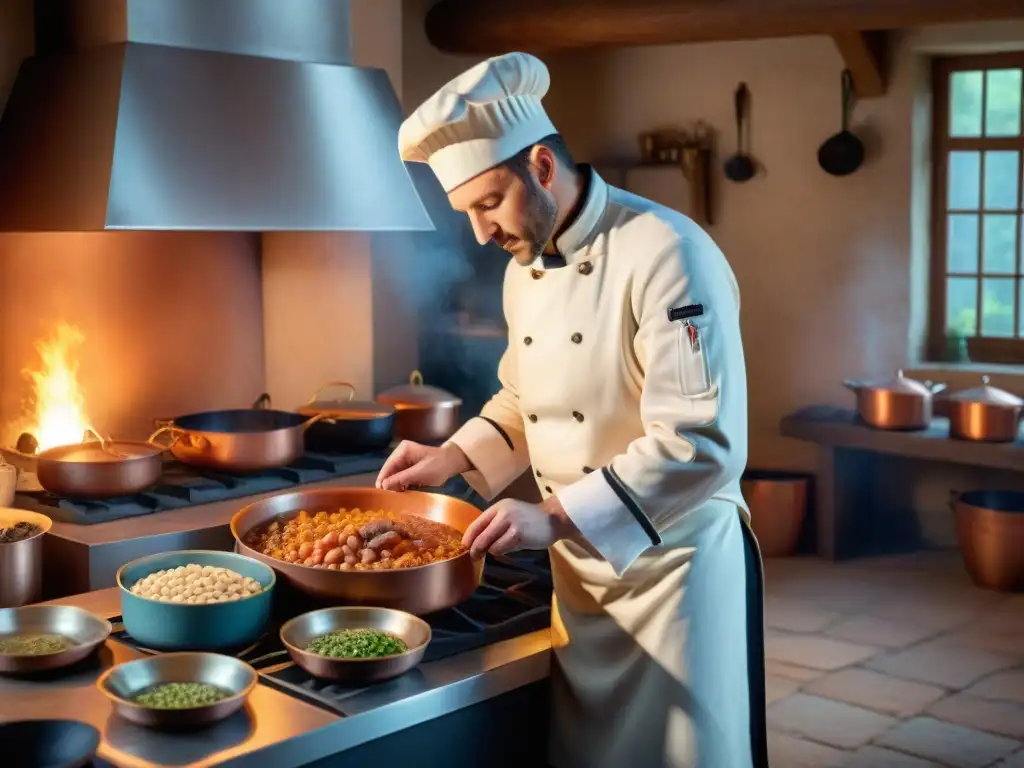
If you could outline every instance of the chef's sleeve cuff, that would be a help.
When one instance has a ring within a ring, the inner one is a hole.
[[[587,540],[613,567],[617,576],[621,577],[632,563],[648,548],[662,542],[656,529],[611,470],[607,468],[591,473],[556,494],[567,515]]]
[[[495,497],[521,474],[522,468],[518,466],[514,453],[513,442],[507,433],[496,422],[480,417],[474,417],[466,422],[449,440],[463,451],[475,469],[462,475],[473,490],[489,501]]]

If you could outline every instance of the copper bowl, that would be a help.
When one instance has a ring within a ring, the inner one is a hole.
[[[280,638],[295,662],[314,677],[347,684],[363,684],[383,681],[405,674],[421,661],[431,638],[431,629],[425,621],[409,613],[391,609],[364,607],[336,607],[305,613],[285,623],[280,630]],[[393,635],[404,641],[408,650],[399,654],[374,658],[333,658],[323,656],[304,650],[314,638],[342,629],[373,629]]]
[[[139,725],[161,729],[180,730],[207,727],[225,719],[241,709],[258,681],[258,674],[249,664],[229,656],[212,653],[170,653],[145,658],[117,665],[107,670],[97,681],[96,686],[112,702],[115,712],[120,716]],[[218,687],[232,695],[210,705],[183,709],[156,709],[137,704],[132,700],[139,694],[155,686],[172,682],[181,683],[204,683]]]
[[[248,505],[233,516],[230,526],[239,553],[270,565],[293,587],[317,599],[343,604],[389,608],[421,615],[453,606],[469,598],[480,584],[485,560],[474,558],[467,552],[447,560],[415,567],[372,571],[337,571],[285,562],[256,551],[245,543],[249,533],[277,518],[291,515],[301,510],[312,512],[341,509],[384,510],[416,515],[451,526],[463,533],[481,511],[469,503],[444,495],[417,491],[395,492],[371,488],[348,487],[309,490],[276,495]]]
[[[0,609],[0,636],[22,634],[56,634],[64,636],[75,643],[73,647],[56,653],[40,655],[0,654],[0,673],[24,674],[64,668],[85,659],[107,640],[112,630],[111,623],[81,608],[63,605],[34,605],[17,608]]]

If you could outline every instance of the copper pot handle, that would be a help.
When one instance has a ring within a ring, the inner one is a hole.
[[[95,437],[100,444],[100,448],[105,453],[119,459],[126,459],[127,455],[117,451],[109,446],[109,440],[101,435],[97,430],[90,426],[86,426],[83,435],[83,442],[87,442],[87,439],[90,434]]]
[[[309,418],[301,424],[301,430],[304,432],[311,426],[317,422],[328,418],[329,414],[321,412],[314,415]]]
[[[424,382],[424,378],[419,370],[414,370],[410,376],[410,385],[415,386],[422,386]]]
[[[271,396],[266,392],[260,394],[253,404],[251,408],[255,410],[262,409],[267,409],[271,408]]]
[[[148,443],[162,450],[170,450],[180,439],[185,439],[190,443],[190,447],[197,450],[202,450],[206,448],[209,443],[207,439],[201,435],[192,433],[172,425],[166,425],[158,428],[147,440]],[[164,433],[171,435],[171,440],[169,444],[164,446],[155,440]]]
[[[346,381],[331,381],[318,388],[307,403],[307,405],[315,403],[323,392],[327,391],[333,388],[346,388],[349,392],[348,400],[351,401],[355,398],[357,390],[352,384]]]
[[[923,382],[925,386],[930,392],[933,395],[940,393],[947,388],[947,383],[934,383],[929,380]]]
[[[853,380],[849,379],[845,379],[843,383],[844,387],[854,392],[864,388],[864,383],[861,381]]]

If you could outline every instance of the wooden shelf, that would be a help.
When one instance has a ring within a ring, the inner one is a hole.
[[[833,448],[855,449],[902,456],[910,458],[1013,471],[1024,471],[1024,442],[1006,443],[990,443],[956,440],[948,436],[949,424],[947,418],[935,417],[930,428],[923,431],[905,432],[878,430],[863,424],[852,410],[819,405],[805,408],[783,418],[780,422],[780,432],[784,436],[802,440]]]

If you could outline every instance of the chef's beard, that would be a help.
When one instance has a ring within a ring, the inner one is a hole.
[[[510,247],[506,247],[520,266],[529,266],[542,255],[555,231],[557,216],[557,205],[553,194],[542,187],[533,174],[527,174],[524,183],[527,187],[526,200],[526,209],[524,213],[521,234]]]

